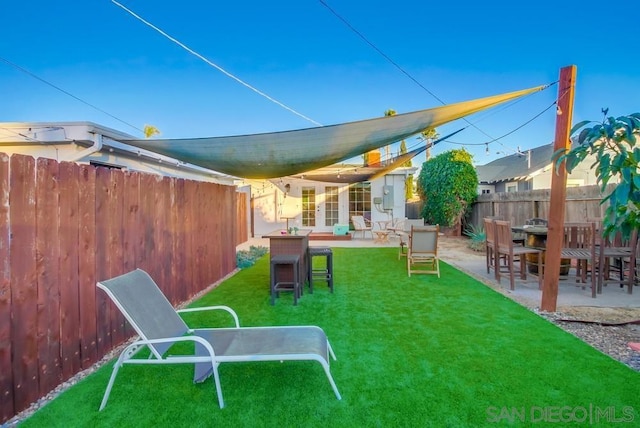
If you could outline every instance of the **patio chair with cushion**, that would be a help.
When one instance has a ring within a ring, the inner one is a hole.
[[[439,230],[439,225],[433,226],[412,226],[408,241],[407,252],[407,265],[408,275],[410,278],[412,273],[431,274],[435,274],[440,278],[438,253],[437,249]]]
[[[329,354],[335,361],[335,356],[323,330],[316,326],[250,327],[240,327],[236,313],[230,307],[220,306],[175,310],[153,280],[145,271],[138,269],[112,279],[98,282],[97,286],[105,292],[123,314],[140,337],[132,343],[126,346],[117,359],[100,406],[100,411],[105,407],[120,367],[125,364],[176,364],[183,363],[194,364],[194,382],[201,382],[213,375],[220,408],[224,408],[224,403],[217,366],[225,362],[270,361],[297,360],[317,361],[321,364],[337,398],[341,398],[329,369]],[[235,326],[230,328],[190,329],[179,315],[178,312],[192,312],[204,310],[224,310],[234,318]],[[194,342],[195,352],[187,355],[167,355],[170,348],[178,342]],[[149,358],[135,358],[135,353],[146,347],[150,352]]]
[[[355,216],[354,214],[351,218],[354,228],[354,239],[356,234],[356,233],[360,232],[364,240],[367,232],[368,232],[373,240],[373,228],[371,222],[363,216]]]

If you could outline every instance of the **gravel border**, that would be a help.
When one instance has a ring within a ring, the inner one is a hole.
[[[628,342],[640,342],[640,325],[636,324],[630,324],[614,326],[600,324],[610,322],[624,322],[637,321],[637,319],[627,319],[623,321],[611,321],[603,319],[589,319],[559,312],[551,313],[536,311],[537,313],[564,330],[572,334],[603,353],[637,371],[640,371],[640,353],[633,350],[628,346]],[[587,323],[579,322],[572,322],[567,320],[573,320],[592,321]]]

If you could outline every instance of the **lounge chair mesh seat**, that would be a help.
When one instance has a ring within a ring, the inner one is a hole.
[[[321,364],[337,398],[342,399],[329,370],[329,354],[335,361],[335,356],[323,330],[316,326],[248,327],[240,327],[236,313],[230,307],[220,306],[175,310],[149,275],[139,269],[109,280],[98,282],[97,286],[105,291],[141,337],[127,346],[121,353],[115,364],[99,410],[105,407],[119,369],[124,364],[164,364],[187,363],[194,364],[194,382],[203,382],[208,376],[213,375],[220,408],[225,407],[218,372],[219,363],[227,362],[306,360],[316,361]],[[235,324],[234,328],[190,329],[177,313],[203,310],[224,310],[233,317]],[[195,342],[195,355],[165,355],[172,345],[180,341]],[[146,346],[152,352],[148,359],[133,358],[137,351]]]

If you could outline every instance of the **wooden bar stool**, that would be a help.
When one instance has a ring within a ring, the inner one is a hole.
[[[328,247],[309,247],[309,278],[310,292],[313,293],[313,280],[317,279],[322,281],[326,281],[329,288],[332,294],[334,289],[333,280],[333,256],[332,249]],[[326,257],[326,263],[324,268],[313,268],[313,256],[322,256]]]
[[[300,255],[276,255],[271,258],[270,269],[270,274],[271,282],[270,287],[271,305],[275,305],[275,298],[279,296],[279,291],[293,291],[294,305],[297,305],[297,301],[301,294],[299,276],[299,269]],[[278,276],[285,274],[284,269],[286,266],[290,266],[292,272],[291,276],[283,278]]]

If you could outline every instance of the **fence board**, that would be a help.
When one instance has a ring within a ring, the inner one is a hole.
[[[120,275],[124,273],[123,250],[123,190],[124,174],[121,170],[113,169],[109,169],[108,191],[109,197],[106,203],[106,211],[107,217],[101,220],[106,223],[108,244],[106,248],[108,252],[103,255],[108,268],[108,277],[111,278]],[[114,304],[110,302],[109,318],[109,322],[111,330],[111,346],[115,347],[124,341],[125,329],[125,320],[120,310],[117,309]]]
[[[43,395],[54,389],[62,380],[62,367],[60,357],[60,305],[59,246],[51,243],[58,243],[60,238],[59,227],[59,165],[56,161],[48,159],[37,159],[36,166],[36,257],[37,281],[37,321],[39,384],[39,394]]]
[[[196,294],[196,260],[194,248],[195,248],[195,236],[197,232],[195,227],[194,212],[196,193],[195,181],[185,181],[184,198],[184,206],[189,208],[183,216],[184,226],[184,234],[185,259],[186,273],[184,279],[190,295]]]
[[[184,192],[185,184],[185,180],[181,179],[173,180],[172,193],[171,224],[170,228],[173,232],[172,248],[173,260],[171,267],[171,276],[173,279],[179,301],[184,301],[188,299],[189,294],[188,283],[186,276],[187,272],[186,265],[185,230],[185,223],[184,219],[185,209],[185,196]]]
[[[248,240],[248,227],[246,219],[249,201],[249,194],[244,192],[236,192],[236,213],[235,218],[240,219],[245,219],[244,223],[239,221],[234,224],[234,227],[236,231],[235,236],[235,240],[236,246]]]
[[[0,153],[0,423],[15,415],[13,386],[14,382],[11,358],[12,351],[11,322],[11,292],[10,281],[11,275],[9,250],[10,240],[9,195],[10,188],[9,177],[9,157],[5,154]]]
[[[140,203],[141,211],[140,226],[143,236],[143,245],[140,260],[140,268],[145,269],[153,278],[155,265],[154,258],[156,254],[155,247],[155,238],[153,233],[154,227],[154,213],[153,196],[154,189],[152,184],[156,181],[150,176],[144,174],[140,176],[140,189],[145,189],[140,194]]]
[[[193,209],[193,217],[192,222],[193,231],[191,235],[192,239],[192,259],[194,276],[193,281],[194,291],[198,289],[204,278],[202,266],[204,266],[204,259],[201,244],[202,236],[206,234],[206,231],[202,222],[202,207],[203,191],[199,182],[194,182],[194,192],[193,197],[191,200],[191,205]]]
[[[99,281],[109,279],[111,275],[109,264],[109,235],[108,225],[106,221],[109,215],[108,205],[110,196],[109,194],[110,172],[107,168],[96,168],[95,175],[95,238],[96,260],[96,280]],[[111,340],[110,317],[111,304],[104,292],[100,291],[96,293],[96,311],[97,345],[98,356],[105,355],[111,347]]]
[[[222,234],[221,238],[222,242],[235,242],[236,230],[232,227],[226,227],[222,224],[221,219],[228,218],[228,216],[235,216],[237,203],[235,189],[228,187],[220,189],[225,193],[224,203],[220,205],[220,213],[218,225],[221,228]],[[220,261],[221,261],[219,275],[222,276],[226,275],[228,267],[231,262],[231,255],[226,249],[228,248],[220,246],[218,250]]]
[[[79,274],[78,283],[80,313],[80,345],[82,368],[86,369],[98,361],[96,311],[96,222],[95,218],[96,212],[95,188],[96,184],[95,168],[87,165],[79,165],[78,172],[79,239],[78,270]]]
[[[22,411],[38,398],[37,323],[37,294],[36,253],[35,249],[36,235],[36,201],[35,160],[29,156],[13,155],[10,161],[10,184],[9,203],[11,223],[10,260],[11,267],[12,309],[12,352],[14,356],[12,367],[14,378],[14,389],[15,411]]]
[[[174,287],[174,283],[170,279],[170,271],[172,260],[171,251],[166,251],[171,249],[170,241],[171,237],[169,231],[170,224],[168,220],[168,216],[170,208],[169,187],[169,179],[165,177],[156,181],[156,186],[155,211],[157,215],[157,220],[155,230],[159,269],[158,281],[162,284],[163,289],[167,295],[171,296],[170,300],[174,306],[179,303]]]
[[[79,232],[78,228],[79,218],[78,210],[79,204],[78,169],[74,163],[62,162],[60,166],[60,178],[62,182],[60,186],[60,240],[60,279],[61,339],[62,371],[63,379],[68,379],[81,369],[80,320],[79,289],[78,285],[79,255],[78,247],[79,243]]]
[[[139,255],[142,249],[143,244],[142,239],[142,234],[139,228],[140,218],[139,194],[140,190],[140,173],[136,172],[126,172],[124,177],[126,193],[124,191],[123,210],[123,272],[128,272],[133,270],[139,266]],[[135,332],[129,323],[125,321],[125,338],[131,337]]]
[[[210,186],[203,182],[203,189],[206,195],[202,209],[201,215],[203,216],[203,224],[206,231],[206,235],[202,237],[201,247],[203,248],[204,262],[207,268],[205,272],[205,277],[198,285],[201,289],[212,283],[211,280],[219,271],[220,260],[218,254],[220,246],[213,247],[208,245],[208,241],[222,242],[221,237],[219,223],[219,208],[224,202],[222,192],[218,191],[216,184]],[[206,221],[205,215],[210,216],[210,221]]]

